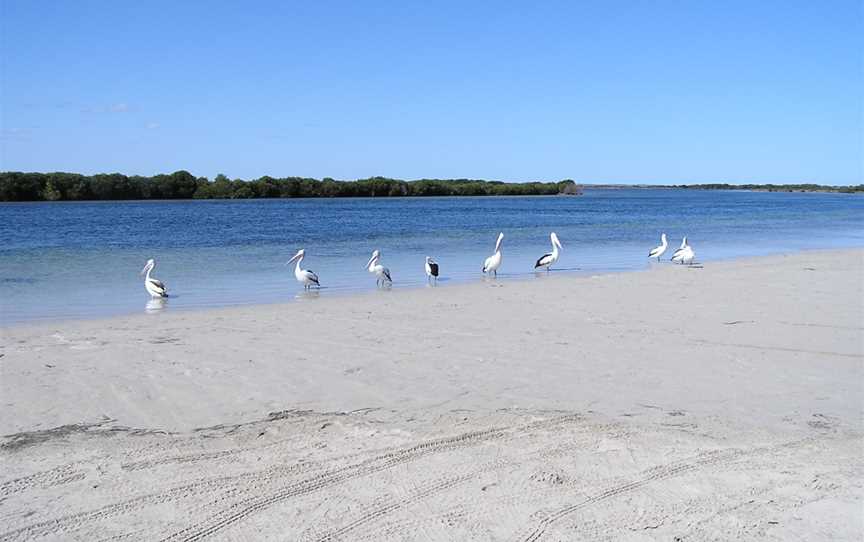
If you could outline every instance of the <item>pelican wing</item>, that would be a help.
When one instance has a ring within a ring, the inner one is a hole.
[[[649,257],[653,257],[659,254],[662,248],[663,248],[662,245],[649,250]]]
[[[386,277],[387,281],[392,282],[392,279],[388,268],[384,268],[382,271],[383,276]]]
[[[431,275],[437,277],[439,274],[439,267],[437,263],[433,262],[430,261],[429,266]]]
[[[493,261],[494,256],[490,256],[485,259],[482,271],[485,273],[492,264],[492,259]]]
[[[304,270],[307,277],[310,281],[317,285],[319,285],[319,279],[317,275],[313,271],[309,270]]]
[[[160,280],[150,278],[149,282],[157,291],[161,295],[165,296],[167,293],[167,289],[164,284]]]
[[[535,264],[535,269],[543,266],[549,264],[549,261],[550,263],[552,257],[552,253],[547,253],[540,257]]]

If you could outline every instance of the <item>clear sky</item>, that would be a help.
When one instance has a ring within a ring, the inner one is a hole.
[[[393,2],[45,2],[2,0],[2,121],[0,170],[153,173],[187,169],[196,175],[252,178],[264,175],[354,178],[381,175],[406,179],[464,177],[509,180],[577,180],[587,182],[775,182],[862,183],[864,144],[864,15],[861,1],[733,1]]]

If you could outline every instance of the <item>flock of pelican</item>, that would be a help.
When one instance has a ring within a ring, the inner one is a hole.
[[[302,284],[305,290],[321,287],[318,276],[314,271],[300,267],[305,255],[305,249],[300,249],[285,265],[295,262],[294,273],[296,280]],[[376,277],[376,286],[383,287],[392,284],[390,270],[381,263],[381,252],[375,249],[364,268]],[[144,284],[146,290],[154,299],[167,297],[167,288],[162,282],[152,277],[151,272],[155,269],[156,263],[154,259],[149,259],[140,274],[145,276]],[[482,271],[486,275],[496,277],[503,260],[502,247],[504,236],[503,232],[498,234],[493,254],[484,260]],[[553,265],[557,262],[563,247],[556,233],[552,232],[550,236],[552,251],[542,255],[535,263],[534,269],[545,268],[548,273]],[[688,243],[685,235],[679,248],[672,254],[671,262],[691,265],[696,253]],[[429,283],[436,283],[439,275],[439,264],[430,257],[425,256],[425,272]],[[661,244],[649,251],[649,258],[657,258],[658,262],[669,246],[664,232],[661,236]]]
[[[691,246],[687,243],[687,237],[684,235],[680,247],[674,251],[672,256],[671,261],[677,263],[691,265],[695,257],[695,252]],[[661,244],[649,251],[648,258],[656,258],[659,263],[660,257],[666,252],[668,245],[666,234],[662,232],[661,237]]]

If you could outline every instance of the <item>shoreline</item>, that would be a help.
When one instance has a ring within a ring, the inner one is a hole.
[[[397,324],[418,337],[418,342],[443,340],[442,333],[467,334],[461,327],[470,327],[475,348],[496,344],[496,325],[520,334],[525,331],[543,334],[562,332],[557,306],[563,302],[575,303],[579,310],[568,317],[585,325],[596,328],[595,320],[604,321],[612,297],[616,317],[642,322],[646,330],[654,326],[644,300],[635,291],[648,288],[654,304],[669,303],[668,297],[676,295],[675,283],[692,288],[704,281],[703,275],[770,274],[773,267],[789,261],[846,261],[846,265],[863,267],[864,249],[804,251],[790,254],[736,259],[689,267],[671,264],[639,272],[584,274],[569,273],[522,280],[486,280],[434,288],[421,287],[396,290],[372,290],[341,296],[301,299],[285,303],[260,304],[71,320],[34,323],[2,328],[7,340],[2,348],[5,376],[10,383],[10,362],[14,359],[43,358],[42,351],[58,350],[76,354],[79,361],[91,366],[95,363],[84,354],[91,352],[102,358],[133,340],[145,349],[138,358],[175,354],[165,349],[190,337],[196,340],[179,354],[201,360],[217,353],[207,339],[225,341],[234,350],[243,345],[251,346],[268,358],[278,353],[273,347],[289,349],[292,340],[314,351],[316,356],[333,356],[329,349],[345,342],[344,350],[361,343],[377,345],[375,351],[386,352],[392,345],[383,339],[392,335]],[[234,340],[212,334],[216,324],[226,333],[240,332],[251,337]],[[182,426],[185,430],[225,422],[218,417]],[[3,424],[0,435],[39,427]],[[77,419],[61,419],[47,427],[100,419],[101,415]],[[859,359],[862,353],[847,345],[848,352],[834,352],[842,358]],[[396,340],[407,353],[416,348],[412,340],[401,337]],[[410,321],[437,321],[444,327],[425,329]],[[148,427],[152,424],[124,420],[109,413],[109,417],[131,426]],[[324,326],[330,329],[327,334],[333,344],[315,341]],[[344,408],[322,408],[318,410],[339,411],[368,407],[364,404],[351,404]],[[750,312],[731,303],[723,312]],[[510,314],[509,304],[518,304],[522,317]],[[232,417],[232,422],[244,422],[261,416],[252,415],[245,418]],[[592,305],[581,296],[582,291],[591,291]],[[530,315],[536,302],[542,315]],[[246,342],[267,339],[260,347]],[[381,330],[369,320],[382,319]],[[497,308],[485,315],[484,304]],[[728,317],[732,327],[741,318]],[[268,359],[269,370],[274,369],[275,359]],[[174,430],[179,427],[154,426],[159,429]],[[851,310],[863,311],[852,302]],[[422,314],[431,309],[440,314]],[[35,352],[29,347],[38,340]],[[282,410],[275,402],[272,411]],[[631,291],[625,299],[621,290]],[[643,310],[650,319],[642,321]],[[273,328],[284,329],[284,336]],[[864,331],[855,325],[850,330]],[[180,364],[188,367],[191,359]],[[242,329],[239,323],[252,325]],[[122,364],[115,369],[123,373]]]
[[[864,303],[864,249],[808,252],[714,263],[698,268],[667,265],[653,272],[551,277],[547,280],[505,281],[312,300],[308,302],[121,317],[5,329],[0,359],[0,445],[3,540],[127,538],[138,539],[385,540],[637,538],[666,539],[862,539],[864,493]]]
[[[366,286],[346,287],[327,287],[303,291],[292,277],[285,278],[289,285],[286,289],[296,287],[293,299],[285,300],[239,302],[209,306],[193,305],[151,310],[118,313],[95,316],[59,317],[50,316],[0,323],[0,331],[42,326],[71,324],[81,322],[109,321],[113,319],[135,317],[153,317],[181,313],[204,313],[221,310],[252,310],[257,307],[285,306],[307,301],[350,298],[358,296],[390,294],[396,295],[431,288],[428,284],[421,280],[400,281],[398,286],[385,289],[377,289]],[[578,268],[555,269],[547,275],[543,272],[501,273],[498,279],[490,279],[484,276],[466,279],[445,277],[435,288],[448,289],[467,286],[477,286],[498,280],[502,283],[514,283],[566,278],[575,278],[655,272],[667,266],[677,266],[666,258],[658,265],[656,261],[649,261],[646,268],[631,269],[585,270]],[[692,267],[720,264],[789,256],[811,253],[815,254],[864,250],[864,246],[850,247],[794,250],[756,256],[741,256],[721,257],[705,261],[697,260]],[[147,303],[149,298],[142,294],[141,299]],[[170,303],[170,294],[165,302]]]

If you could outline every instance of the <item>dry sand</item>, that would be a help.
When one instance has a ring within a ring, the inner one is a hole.
[[[590,277],[555,276],[333,298],[311,296],[293,304],[150,315],[3,329],[0,355],[0,540],[463,540],[620,540],[813,539],[863,540],[864,528],[864,250],[814,252],[686,267],[665,264],[645,272]]]

